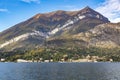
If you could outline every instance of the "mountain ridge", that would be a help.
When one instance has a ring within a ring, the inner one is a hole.
[[[23,45],[25,49],[25,45],[26,46],[36,47],[36,45],[40,47],[41,46],[42,46],[45,39],[45,38],[50,39],[50,38],[54,38],[54,39],[58,37],[58,38],[70,36],[76,35],[82,32],[85,32],[89,30],[94,28],[96,26],[100,24],[109,23],[110,21],[105,17],[99,13],[95,11],[89,7],[85,7],[84,9],[77,11],[64,11],[60,10],[52,12],[41,14],[37,14],[31,18],[12,27],[0,33],[0,49],[4,48],[3,49],[7,50],[6,47],[10,48],[8,49],[12,48],[8,46],[12,46],[13,49],[10,50],[12,50],[16,49],[18,45],[19,46],[22,48]],[[24,44],[21,43],[24,42]],[[33,40],[35,41],[32,41]],[[34,43],[31,43],[32,42]],[[32,46],[33,45],[35,46]]]

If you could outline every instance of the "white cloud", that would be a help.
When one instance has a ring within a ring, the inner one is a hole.
[[[4,9],[0,8],[0,12],[8,12],[8,9]]]
[[[96,11],[100,12],[101,13],[105,16],[108,17],[111,22],[120,22],[120,0],[105,0],[105,2],[101,4],[97,9],[96,7]]]
[[[40,0],[20,0],[27,3],[35,2],[33,3],[35,3],[39,4],[40,2]]]

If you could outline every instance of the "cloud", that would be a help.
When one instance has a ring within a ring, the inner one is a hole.
[[[0,12],[8,12],[8,9],[4,9],[0,8]]]
[[[96,12],[97,11],[101,13],[105,16],[108,17],[111,22],[120,22],[120,0],[105,0],[105,2],[103,2],[100,6],[96,8]]]
[[[40,2],[40,0],[20,0],[27,3],[35,2],[33,3],[35,3],[39,4]]]

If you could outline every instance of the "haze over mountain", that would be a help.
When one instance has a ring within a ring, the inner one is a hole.
[[[43,47],[46,40],[47,46],[51,47],[53,46],[60,47],[64,46],[69,47],[74,45],[75,46],[84,47],[82,46],[86,47],[90,46],[110,48],[113,47],[118,47],[120,43],[119,39],[120,39],[118,36],[119,36],[120,28],[119,29],[120,24],[111,24],[109,20],[101,14],[95,11],[89,7],[88,6],[83,9],[78,11],[64,11],[60,10],[52,12],[41,14],[37,14],[31,18],[12,27],[0,33],[0,50],[7,50],[25,49],[29,49],[34,48]]]

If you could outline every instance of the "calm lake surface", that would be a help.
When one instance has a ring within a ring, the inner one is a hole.
[[[120,63],[0,63],[0,80],[120,80]]]

